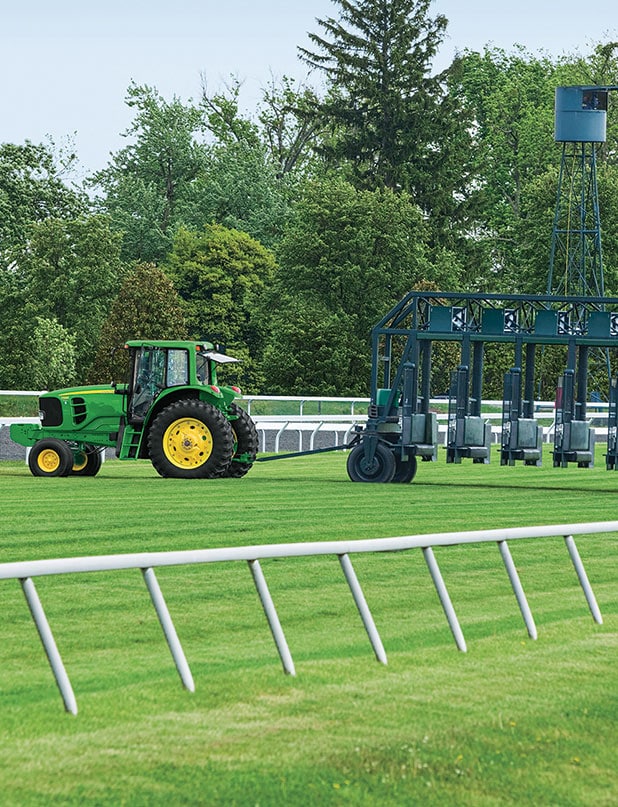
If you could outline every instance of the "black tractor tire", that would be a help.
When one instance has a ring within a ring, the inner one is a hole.
[[[102,458],[100,450],[91,445],[87,445],[81,450],[74,452],[73,463],[70,473],[73,476],[96,476],[100,469],[102,464]]]
[[[73,466],[73,452],[66,442],[53,438],[38,440],[30,451],[28,457],[29,469],[34,476],[43,477],[61,477],[68,476]]]
[[[234,452],[234,437],[231,425],[223,414],[214,406],[198,399],[187,399],[172,403],[158,414],[149,429],[148,444],[151,461],[157,472],[163,477],[186,478],[214,478],[222,476],[227,470]]]
[[[392,480],[393,483],[410,483],[415,477],[417,470],[417,459],[414,455],[409,456],[407,461],[403,461],[398,454],[395,458],[396,464],[395,474]]]
[[[351,450],[347,462],[347,471],[350,479],[354,482],[367,482],[386,483],[391,482],[395,474],[396,466],[395,456],[391,450],[381,443],[377,444],[373,460],[369,463],[365,460],[365,446],[361,443]]]
[[[258,451],[259,441],[257,430],[253,421],[246,411],[233,402],[230,406],[231,413],[236,419],[229,421],[234,435],[235,451],[231,463],[223,474],[224,477],[241,478],[252,468]],[[236,461],[235,456],[250,455],[250,461]]]

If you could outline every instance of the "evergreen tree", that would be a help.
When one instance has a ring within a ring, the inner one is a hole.
[[[457,95],[449,95],[444,88],[448,72],[431,76],[433,60],[445,35],[447,20],[443,15],[429,16],[430,0],[333,0],[340,10],[339,21],[331,17],[318,20],[325,35],[309,34],[314,50],[299,48],[301,58],[308,66],[324,72],[328,91],[325,98],[309,107],[311,114],[319,116],[330,125],[330,136],[323,140],[322,151],[337,171],[348,164],[351,180],[357,187],[370,190],[384,187],[397,191],[405,190],[430,219],[432,242],[451,248],[458,239],[453,223],[460,216],[459,207],[467,183],[470,135]]]

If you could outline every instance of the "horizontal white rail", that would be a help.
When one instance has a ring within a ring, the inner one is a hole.
[[[231,561],[348,554],[356,553],[389,552],[418,548],[548,537],[614,532],[618,532],[618,521],[599,522],[440,533],[371,539],[340,541],[303,542],[189,550],[108,555],[5,563],[0,563],[0,579],[125,570],[149,567],[163,567]]]
[[[248,564],[285,672],[294,676],[295,669],[281,625],[260,564],[259,560],[332,555],[337,556],[378,662],[387,663],[386,654],[350,559],[350,554],[392,552],[421,548],[458,650],[466,651],[466,643],[432,548],[465,544],[495,542],[498,546],[529,635],[533,639],[537,639],[537,631],[507,544],[512,540],[563,537],[594,620],[602,624],[601,614],[574,541],[573,535],[608,533],[618,533],[618,521],[598,522],[403,536],[377,539],[293,543],[148,553],[139,553],[16,562],[0,564],[0,579],[15,579],[19,580],[67,711],[76,714],[77,708],[74,694],[33,582],[34,577],[139,569],[142,573],[178,672],[186,689],[193,691],[194,685],[190,670],[154,572],[154,568],[245,560]]]
[[[0,390],[0,396],[20,396],[37,397],[47,390],[40,390],[36,391],[28,390]]]

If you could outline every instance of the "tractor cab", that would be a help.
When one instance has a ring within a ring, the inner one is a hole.
[[[129,341],[125,346],[129,353],[128,384],[117,389],[127,394],[127,402],[126,409],[128,422],[135,425],[142,423],[161,394],[175,388],[180,389],[189,387],[197,390],[206,387],[210,394],[220,396],[221,392],[217,385],[217,365],[238,360],[217,351],[211,343],[147,341]]]
[[[165,388],[177,386],[186,386],[189,382],[189,355],[187,349],[148,345],[129,346],[130,356],[130,376],[128,388],[127,414],[130,422],[143,421],[155,400]]]

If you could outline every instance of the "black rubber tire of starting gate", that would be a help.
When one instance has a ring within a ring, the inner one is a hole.
[[[350,479],[354,482],[365,482],[388,483],[393,480],[396,469],[395,457],[391,449],[381,443],[377,444],[373,460],[368,464],[365,458],[365,446],[361,443],[351,450],[347,462],[347,471]]]
[[[394,483],[410,483],[415,477],[417,470],[417,460],[414,455],[409,456],[407,461],[402,461],[399,456],[395,456],[396,464],[395,473],[391,481]]]

